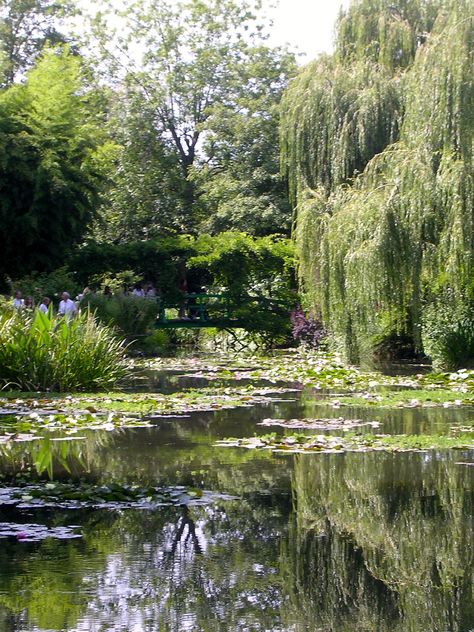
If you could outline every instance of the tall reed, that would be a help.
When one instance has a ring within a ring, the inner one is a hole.
[[[98,323],[90,313],[84,312],[72,319],[51,317],[36,310],[34,314],[17,313],[13,314],[0,314],[0,387],[26,390],[57,391],[96,390],[110,387],[126,376],[127,370],[124,358],[124,344],[116,337],[111,329]]]

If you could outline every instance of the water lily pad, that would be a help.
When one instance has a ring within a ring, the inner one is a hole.
[[[257,425],[268,426],[279,426],[287,428],[331,430],[341,430],[348,431],[356,427],[369,426],[375,428],[379,427],[381,423],[374,421],[365,421],[358,419],[344,419],[342,416],[337,418],[309,419],[288,419],[290,420],[266,418]]]
[[[78,509],[86,507],[95,507],[115,509],[138,508],[152,509],[161,506],[203,505],[208,504],[218,498],[222,499],[227,497],[200,489],[181,487],[164,487],[129,485],[114,483],[106,485],[96,485],[85,483],[79,484],[56,482],[54,483],[24,485],[20,487],[0,487],[0,505],[15,505],[21,509],[28,509],[42,507],[53,507],[65,509]]]
[[[0,525],[0,539],[5,538],[14,538],[19,542],[35,542],[43,540],[47,538],[62,539],[75,539],[83,536],[76,532],[77,527],[74,526],[50,527],[38,524],[16,523],[2,522]]]

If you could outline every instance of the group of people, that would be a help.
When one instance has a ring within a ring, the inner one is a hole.
[[[17,310],[32,310],[37,309],[46,314],[50,313],[51,305],[51,300],[48,296],[43,297],[39,305],[35,307],[32,296],[27,296],[24,300],[21,291],[16,291],[13,300],[13,307]],[[72,301],[68,292],[63,292],[58,307],[58,315],[72,317],[77,313],[78,309],[76,302]]]
[[[161,293],[159,289],[155,288],[152,283],[144,285],[141,283],[137,283],[132,287],[125,286],[117,293],[125,296],[131,296],[141,298],[155,298],[160,297]],[[83,299],[89,295],[94,295],[97,293],[92,289],[86,286],[81,293],[76,298],[76,300],[79,304]],[[110,286],[106,285],[101,292],[103,296],[110,297],[114,295]]]
[[[36,309],[46,314],[50,311],[52,304],[51,299],[45,295],[39,304],[35,306],[33,296],[26,296],[24,299],[21,291],[15,291],[13,301],[13,307],[17,310],[28,310],[32,311]],[[80,304],[87,296],[95,293],[87,286],[76,298],[73,302],[68,292],[63,292],[58,307],[58,316],[73,316],[78,312],[78,308]],[[140,283],[136,283],[132,288],[125,287],[122,292],[123,294],[140,298],[156,298],[160,296],[160,292],[151,284],[144,285]],[[103,296],[113,296],[110,286],[105,286],[103,290]]]

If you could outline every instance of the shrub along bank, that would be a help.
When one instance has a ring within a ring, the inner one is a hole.
[[[0,387],[31,391],[64,391],[93,390],[110,388],[127,375],[127,369],[124,357],[124,346],[109,327],[101,325],[90,313],[84,312],[72,319],[62,318],[51,318],[39,311],[32,313],[10,313],[0,311]]]

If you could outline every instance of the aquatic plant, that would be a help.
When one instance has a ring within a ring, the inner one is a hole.
[[[291,85],[282,103],[283,169],[287,172],[296,212],[296,241],[300,259],[300,280],[304,290],[306,306],[322,312],[324,323],[352,361],[368,354],[385,339],[409,335],[414,347],[431,354],[438,366],[453,367],[472,355],[472,328],[456,325],[473,319],[472,265],[474,252],[472,145],[474,134],[474,79],[471,71],[474,54],[474,3],[470,0],[430,0],[426,1],[358,0],[340,17],[335,54],[308,65]],[[454,325],[448,337],[439,325],[444,310]]]
[[[51,318],[37,310],[34,314],[0,314],[0,387],[36,391],[95,390],[112,386],[127,375],[127,368],[124,359],[124,345],[114,334],[112,330],[99,324],[90,313],[85,312],[71,319],[65,318]]]
[[[187,505],[205,504],[210,502],[212,495],[199,489],[179,486],[175,487],[163,487],[124,484],[112,482],[101,485],[84,482],[74,483],[57,481],[51,482],[26,483],[20,486],[0,486],[0,503],[22,507],[57,507],[75,509],[86,507],[117,508],[138,507],[145,508],[168,505],[182,506]]]
[[[442,389],[460,393],[467,393],[474,390],[474,370],[463,369],[453,372],[422,373],[408,376],[389,376],[376,371],[364,371],[357,367],[345,364],[338,354],[309,351],[302,349],[296,349],[284,354],[272,356],[255,355],[229,358],[224,363],[217,361],[213,364],[195,359],[177,361],[161,358],[143,361],[135,361],[134,366],[150,369],[185,368],[189,371],[183,377],[193,376],[213,380],[262,380],[272,382],[291,382],[319,389],[345,389],[358,392],[386,385],[409,388],[432,389]]]
[[[297,433],[280,436],[275,433],[260,436],[245,438],[229,438],[218,441],[215,445],[221,447],[238,447],[250,449],[263,449],[281,453],[333,453],[386,451],[395,452],[456,449],[463,450],[474,450],[474,437],[471,431],[457,432],[455,436],[435,435],[380,435],[347,433],[343,436],[325,435],[308,435]]]

